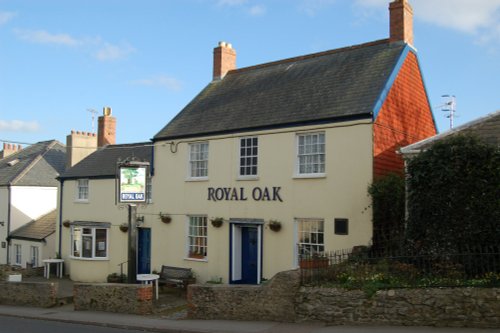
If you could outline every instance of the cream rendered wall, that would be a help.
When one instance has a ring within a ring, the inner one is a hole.
[[[57,204],[57,187],[43,187],[21,186],[13,186],[11,189],[11,224],[10,231],[13,231],[25,224],[55,209]]]
[[[7,264],[7,252],[6,243],[7,233],[8,211],[8,187],[0,187],[0,222],[3,222],[3,226],[0,224],[0,264]],[[5,247],[2,246],[2,243],[4,243]]]
[[[46,238],[46,242],[37,242],[25,240],[13,239],[11,241],[10,261],[12,265],[15,261],[15,245],[17,244],[21,245],[22,252],[21,259],[21,267],[26,268],[26,264],[31,262],[31,255],[30,250],[31,246],[39,247],[39,255],[38,262],[35,267],[39,267],[43,266],[42,260],[51,258],[55,258],[56,253],[55,250],[55,233]]]
[[[159,141],[155,147],[155,175],[153,181],[153,204],[150,208],[151,212],[168,212],[173,218],[170,224],[156,223],[152,233],[153,253],[152,264],[155,269],[164,264],[193,268],[200,282],[216,277],[222,277],[226,283],[229,278],[229,225],[225,222],[221,228],[208,227],[208,258],[206,262],[186,259],[186,233],[187,215],[205,215],[209,217],[238,218],[277,219],[284,224],[280,232],[273,232],[266,225],[263,234],[263,278],[270,278],[277,272],[297,267],[295,251],[297,240],[295,218],[320,218],[325,220],[325,240],[326,250],[344,249],[370,242],[372,234],[370,201],[367,195],[367,189],[372,180],[372,126],[369,120],[352,123],[346,123],[323,126],[297,128],[271,132],[242,133],[241,135],[174,141],[175,145]],[[326,176],[322,178],[295,178],[296,152],[296,134],[303,131],[310,132],[324,131],[326,143]],[[238,180],[239,154],[239,138],[246,136],[259,136],[258,180]],[[207,181],[187,181],[188,163],[188,142],[209,141],[209,168]],[[208,187],[244,187],[248,201],[207,201]],[[280,194],[284,202],[274,201],[267,202],[251,200],[251,190],[256,187],[281,187]],[[349,236],[334,235],[334,218],[349,218]]]
[[[127,233],[119,230],[120,224],[128,222],[128,212],[125,206],[120,207],[115,205],[115,181],[112,179],[91,179],[89,182],[89,198],[88,202],[79,202],[75,200],[77,191],[77,181],[69,180],[65,180],[63,188],[63,200],[62,221],[67,220],[72,221],[107,222],[113,224],[108,232],[108,259],[91,260],[89,259],[76,259],[71,257],[70,248],[71,237],[70,234],[71,227],[62,227],[61,257],[65,260],[65,274],[69,274],[72,280],[82,282],[105,282],[108,274],[115,272],[119,273],[119,264],[123,262],[127,261]],[[139,207],[138,212],[142,213],[143,209]],[[125,274],[128,266],[124,265]]]

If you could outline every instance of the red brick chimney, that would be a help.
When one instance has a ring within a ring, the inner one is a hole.
[[[222,40],[214,50],[213,80],[217,80],[221,79],[226,75],[228,71],[236,69],[236,51],[232,47],[231,43],[222,42]]]
[[[4,158],[21,150],[22,150],[22,146],[13,144],[3,143],[3,149],[0,153],[0,159]]]
[[[396,0],[391,2],[389,6],[390,16],[390,42],[402,41],[411,45],[413,45],[413,10],[411,6],[407,0]]]
[[[111,144],[115,144],[116,140],[116,118],[112,116],[112,109],[109,107],[103,107],[103,115],[98,118],[98,147],[100,147]]]

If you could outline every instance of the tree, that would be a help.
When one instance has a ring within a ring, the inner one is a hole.
[[[373,230],[372,249],[378,253],[383,252],[390,252],[399,250],[403,239],[404,231],[405,203],[405,184],[403,176],[396,174],[388,174],[388,175],[377,179],[368,187],[368,192],[372,199],[373,217]]]
[[[456,253],[465,246],[489,245],[497,246],[500,239],[500,148],[485,144],[471,135],[458,135],[435,143],[431,148],[408,161],[407,169],[408,173],[408,215],[406,237],[412,247],[424,253]]]

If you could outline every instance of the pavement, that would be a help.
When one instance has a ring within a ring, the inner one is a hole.
[[[134,315],[119,313],[84,311],[74,311],[73,304],[63,302],[61,306],[50,308],[43,308],[0,305],[0,327],[1,325],[1,316],[6,316],[89,325],[109,327],[131,330],[141,330],[150,332],[185,333],[312,333],[363,333],[367,332],[408,333],[440,332],[455,333],[500,333],[500,329],[448,328],[422,327],[385,327],[379,326],[375,327],[359,326],[329,326],[319,323],[284,323],[264,321],[199,320],[193,320],[187,319],[187,305],[184,294],[175,292],[163,291],[160,295],[160,299],[154,303],[155,311],[150,315]],[[72,281],[60,281],[59,297],[65,297],[72,289]]]

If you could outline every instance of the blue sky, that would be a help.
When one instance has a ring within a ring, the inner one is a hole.
[[[71,130],[92,131],[92,108],[101,114],[103,106],[111,106],[117,121],[117,143],[148,141],[212,80],[212,53],[219,40],[230,42],[236,50],[238,68],[301,55],[388,38],[388,0],[86,0],[0,0],[0,141],[31,143],[53,139],[63,142]],[[446,102],[442,95],[451,94],[456,96],[456,126],[500,109],[500,0],[411,0],[414,10],[415,44],[439,131],[449,129],[449,121],[439,106]]]

